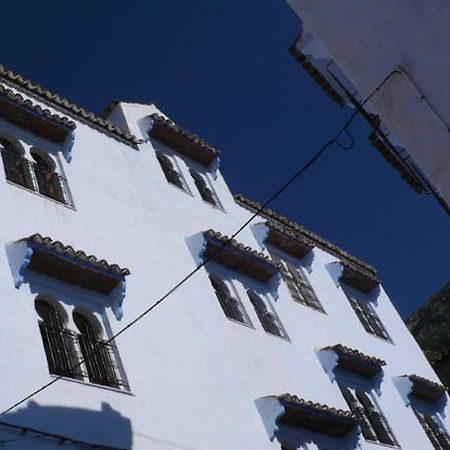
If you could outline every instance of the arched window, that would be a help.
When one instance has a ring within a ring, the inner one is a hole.
[[[28,188],[32,188],[32,184],[29,170],[28,161],[24,158],[22,149],[17,145],[13,143],[4,137],[0,137],[0,148],[5,174],[7,180]]]
[[[95,319],[75,310],[73,314],[74,321],[79,331],[79,341],[82,354],[88,377],[90,382],[97,384],[119,388],[125,385],[120,380],[119,370],[115,360],[114,350],[111,344],[101,338],[101,327]]]
[[[247,292],[249,298],[254,307],[254,308],[263,327],[266,332],[282,337],[284,337],[284,334],[277,317],[276,318],[275,314],[269,311],[266,302],[258,295],[254,291],[249,289]]]
[[[50,373],[65,376],[72,378],[82,378],[81,369],[78,364],[79,360],[76,351],[76,334],[64,328],[63,323],[62,315],[57,307],[42,299],[36,299],[35,304],[35,308],[40,318],[39,325]]]
[[[184,190],[187,190],[184,184],[181,176],[179,172],[175,170],[174,165],[171,159],[167,156],[159,152],[156,152],[156,156],[167,181],[172,184]]]
[[[33,149],[30,153],[35,162],[33,165],[34,171],[39,192],[43,195],[58,201],[65,203],[62,184],[59,174],[56,173],[56,165],[49,155],[43,154]]]
[[[190,171],[191,175],[194,180],[196,186],[203,200],[215,206],[219,206],[217,200],[212,190],[209,188],[205,179],[200,173],[192,169]]]
[[[228,287],[223,280],[214,274],[210,274],[209,278],[221,306],[226,316],[231,319],[243,323],[248,323],[241,309],[243,307],[240,301],[236,298],[232,296]]]

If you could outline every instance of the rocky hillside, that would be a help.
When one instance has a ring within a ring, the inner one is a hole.
[[[442,353],[450,349],[450,281],[435,294],[407,320],[407,325],[411,332],[415,337],[422,349],[430,356]]]

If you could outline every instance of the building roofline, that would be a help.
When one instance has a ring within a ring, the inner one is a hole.
[[[238,194],[234,197],[237,204],[253,212],[258,212],[258,215],[269,220],[275,221],[285,229],[286,233],[293,234],[298,234],[300,238],[310,241],[316,246],[340,259],[345,266],[346,262],[351,267],[357,267],[358,271],[367,275],[370,279],[379,281],[379,276],[377,270],[372,266],[347,252],[341,248],[322,237],[307,229],[301,225],[270,209],[263,208],[261,204],[249,199],[242,194]]]
[[[136,149],[138,144],[144,142],[128,132],[124,131],[109,121],[86,110],[40,86],[41,85],[34,84],[28,79],[7,69],[2,65],[0,65],[0,80],[5,82],[18,89],[26,93],[32,97],[74,118],[111,137]]]

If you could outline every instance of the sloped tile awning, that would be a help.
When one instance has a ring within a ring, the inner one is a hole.
[[[267,256],[240,243],[220,233],[210,229],[203,233],[206,246],[203,253],[203,257],[213,260],[235,271],[240,272],[253,278],[259,281],[266,282],[279,272],[279,266]]]
[[[313,242],[301,234],[280,225],[272,221],[268,221],[267,224],[268,230],[268,234],[266,239],[266,243],[272,245],[297,258],[303,258],[314,246]]]
[[[154,138],[185,155],[204,166],[209,167],[216,159],[220,153],[218,150],[207,143],[196,135],[185,130],[168,119],[157,113],[155,113],[150,116],[153,121],[153,125],[149,135]]]
[[[306,400],[290,394],[284,394],[277,396],[271,396],[260,398],[256,402],[270,436],[276,436],[276,429],[284,425],[300,429],[304,429],[315,432],[334,437],[341,438],[346,435],[358,425],[358,420],[351,411],[347,411]]]
[[[379,358],[367,355],[357,350],[344,346],[341,344],[336,344],[338,345],[324,347],[321,351],[333,351],[338,357],[336,369],[337,368],[369,378],[370,378],[382,371],[383,366],[385,366],[386,362]]]
[[[63,244],[59,241],[55,241],[48,237],[44,237],[39,234],[34,234],[16,242],[15,258],[17,263],[14,275],[16,288],[20,288],[25,280],[26,271],[32,271],[53,278],[65,283],[100,293],[110,298],[110,304],[116,317],[120,319],[122,315],[122,303],[125,296],[126,283],[124,278],[131,273],[128,268],[122,268],[116,264],[111,264],[104,260],[88,254],[80,250],[75,250],[72,246]]]
[[[433,403],[440,399],[447,391],[446,387],[438,383],[419,376],[414,374],[409,375],[405,375],[404,377],[408,378],[412,384],[410,395],[429,403]]]
[[[340,282],[343,282],[357,289],[367,293],[371,291],[380,285],[380,280],[378,276],[372,272],[354,264],[349,261],[341,261],[343,269],[340,279]]]
[[[0,84],[0,117],[11,123],[29,131],[38,136],[56,143],[63,143],[76,127],[76,123],[66,117],[55,114],[21,95]]]

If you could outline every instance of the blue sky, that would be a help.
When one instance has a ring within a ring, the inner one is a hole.
[[[296,168],[301,166],[341,125],[352,111],[336,106],[286,51],[299,33],[299,20],[284,0],[198,0],[189,2],[182,0],[80,1],[73,3],[43,0],[38,2],[8,2],[3,5],[1,53],[0,63],[78,104],[99,114],[111,99],[155,103],[176,121],[222,150],[222,171],[233,193],[241,192],[258,201],[265,201]],[[309,172],[279,198],[271,207],[295,220],[377,267],[384,281],[384,286],[400,313],[406,317],[450,278],[447,261],[450,250],[448,235],[450,219],[432,197],[417,195],[370,145],[368,140],[369,128],[360,117],[354,123],[352,130],[357,139],[355,147],[348,151],[336,149],[330,152]]]

